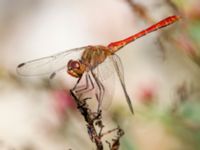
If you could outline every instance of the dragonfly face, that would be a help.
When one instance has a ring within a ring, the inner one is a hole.
[[[68,71],[67,69],[68,74],[69,74],[74,77],[79,78],[80,78],[85,71],[85,67],[86,68],[84,64],[80,62],[82,61],[79,60],[70,60],[67,65],[67,67]]]

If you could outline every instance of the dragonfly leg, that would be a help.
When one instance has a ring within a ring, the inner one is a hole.
[[[82,95],[91,91],[94,89],[94,84],[92,79],[90,75],[88,74],[87,74],[85,87],[81,89],[75,91],[77,94],[81,94]]]
[[[86,73],[85,80],[85,86],[79,86],[81,80],[85,78],[82,78],[83,76],[80,78],[79,79],[76,84],[72,90],[77,96],[78,94],[78,98],[81,99],[81,97],[85,95],[86,93],[90,92],[95,89],[95,84],[97,87],[97,92],[95,94],[96,98],[98,102],[98,110],[99,112],[102,102],[105,91],[105,89],[103,85],[93,72],[94,71],[90,71],[92,72]]]
[[[88,84],[88,75],[86,74],[86,75],[84,75],[86,79],[85,80],[86,80],[86,84],[83,84],[83,85],[78,85],[79,83],[77,84],[77,86],[75,87],[74,88],[77,93],[79,90],[86,88],[88,85],[87,85]],[[83,76],[81,77],[81,80],[83,80]],[[80,81],[79,82],[80,82]]]
[[[75,92],[78,93],[86,93],[94,89],[94,85],[92,80],[89,74],[87,72],[86,77],[86,83],[84,85],[77,89],[76,90]],[[91,83],[91,87],[90,89],[90,85]]]
[[[71,92],[75,95],[76,95],[77,100],[78,99],[81,99],[82,94],[78,95],[78,93],[76,93],[77,88],[80,88],[79,84],[80,84],[81,79],[83,79],[83,76],[81,76],[78,80],[75,85],[71,90]]]
[[[103,85],[100,80],[96,77],[94,72],[92,70],[91,72],[96,83],[98,87],[99,93],[96,93],[95,95],[98,102],[98,110],[99,112],[102,102],[105,91],[105,89]]]
[[[78,79],[77,83],[77,87],[76,85],[73,89],[73,91],[77,96],[80,100],[86,99],[82,97],[84,96],[84,95],[89,92],[93,90],[94,90],[94,83],[93,83],[94,81],[92,79],[90,74],[88,73],[84,74],[86,75],[85,78],[87,79],[82,78],[81,80],[85,79],[83,80],[85,80],[85,84],[84,85],[86,86],[83,86],[85,87],[81,86],[82,88],[81,89],[79,85],[78,87],[79,82],[80,82]]]
[[[73,88],[72,89],[73,92],[77,89],[80,82],[82,78],[83,77],[80,77]]]

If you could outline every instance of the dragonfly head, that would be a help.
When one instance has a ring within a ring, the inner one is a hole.
[[[68,71],[67,69],[68,74],[69,74],[74,77],[79,78],[81,77],[85,70],[85,65],[83,63],[82,64],[80,60],[70,60],[68,63],[67,67]]]

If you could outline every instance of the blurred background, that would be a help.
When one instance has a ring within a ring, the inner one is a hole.
[[[105,113],[106,130],[119,125],[126,133],[121,139],[121,150],[153,150],[162,148],[162,150],[195,150],[200,149],[200,106],[199,102],[200,94],[200,9],[200,1],[196,0],[102,0],[56,0],[0,0],[0,134],[0,150],[42,150],[95,149],[88,136],[84,121],[68,92],[77,81],[71,77],[63,70],[51,81],[46,77],[20,77],[16,72],[16,66],[22,62],[46,56],[69,49],[89,45],[106,45],[113,41],[117,41],[133,34],[171,15],[181,15],[182,19],[178,22],[135,41],[122,49],[118,54],[123,61],[126,85],[134,106],[135,116],[131,114],[126,103],[124,95],[117,79],[115,83],[115,91],[111,106]]]

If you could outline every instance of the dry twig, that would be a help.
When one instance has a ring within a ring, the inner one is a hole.
[[[110,144],[109,145],[110,150],[118,150],[120,146],[120,141],[119,143],[120,138],[124,135],[124,131],[118,127],[114,129],[108,131],[104,133],[102,132],[104,127],[105,127],[102,120],[102,113],[101,109],[96,112],[94,112],[90,109],[88,104],[86,102],[92,98],[79,99],[73,91],[74,90],[70,90],[71,94],[75,101],[77,105],[77,107],[84,118],[87,124],[86,123],[88,134],[92,142],[95,143],[96,147],[97,150],[103,150],[104,148],[102,137],[104,137],[104,136],[114,132],[115,131],[117,131],[117,138],[114,139],[113,138],[111,143],[107,141],[105,142]],[[98,129],[99,131],[96,130]]]

